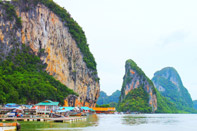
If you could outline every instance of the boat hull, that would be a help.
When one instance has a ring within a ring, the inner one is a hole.
[[[20,129],[20,125],[17,123],[0,123],[0,131],[15,131],[19,129]]]
[[[77,113],[79,112],[73,112],[75,113],[71,113],[70,116],[81,116],[83,114],[81,112]]]

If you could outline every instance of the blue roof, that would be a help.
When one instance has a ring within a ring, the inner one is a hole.
[[[70,111],[74,109],[76,107],[59,107],[60,110],[69,110]]]
[[[81,109],[86,110],[95,111],[91,108],[87,107],[81,107]]]
[[[81,107],[81,109],[86,110],[90,110],[90,108],[88,107]]]
[[[15,103],[8,103],[5,105],[18,105]]]
[[[41,105],[48,106],[58,106],[59,102],[54,102],[50,100],[46,100],[42,102],[41,102],[35,105],[37,105],[37,106]]]
[[[15,103],[7,103],[5,106],[5,107],[14,108],[20,107],[20,105],[18,105]]]

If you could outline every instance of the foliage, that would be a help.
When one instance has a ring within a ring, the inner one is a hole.
[[[175,106],[175,104],[174,104],[168,100],[164,97],[156,90],[157,100],[157,108],[156,113],[177,113],[178,111]]]
[[[5,15],[7,20],[13,21],[15,19],[16,22],[15,23],[17,28],[22,28],[22,23],[21,18],[17,16],[16,11],[14,5],[13,5],[8,2],[2,2],[1,0],[0,5],[1,3],[2,7],[6,12],[6,14]]]
[[[0,103],[8,103],[12,102],[22,104],[32,103],[36,103],[42,101],[46,99],[50,99],[55,101],[59,101],[62,105],[64,101],[64,98],[70,94],[76,94],[70,89],[56,80],[46,72],[45,71],[46,65],[43,65],[43,64],[39,57],[33,54],[33,51],[29,48],[31,47],[26,47],[23,43],[21,47],[16,46],[20,44],[15,44],[15,48],[13,48],[10,52],[9,56],[5,60],[0,63]]]
[[[96,107],[110,107],[110,105],[109,104],[105,104],[101,105],[96,104]]]
[[[171,102],[160,94],[154,86],[152,81],[147,77],[143,71],[139,68],[135,62],[131,60],[127,60],[126,62],[126,74],[124,77],[123,85],[122,87],[121,94],[124,99],[119,102],[119,110],[122,111],[139,112],[143,112],[148,113],[152,112],[151,107],[149,107],[149,95],[145,90],[143,93],[142,88],[145,85],[139,85],[141,86],[140,88],[142,89],[134,89],[129,92],[126,97],[124,96],[125,92],[124,90],[126,86],[127,83],[130,83],[131,80],[129,79],[133,79],[132,76],[131,74],[130,76],[130,70],[127,70],[128,69],[133,69],[140,77],[139,79],[143,81],[144,83],[148,82],[150,87],[152,87],[153,93],[154,94],[157,96],[157,108],[156,112],[159,113],[175,113],[179,112],[173,103]],[[138,107],[138,109],[135,108]],[[129,98],[128,96],[129,94]],[[144,88],[143,89],[144,91]],[[144,109],[146,110],[143,110]]]
[[[111,107],[119,108],[118,107],[118,103],[114,102],[110,102],[109,105]]]
[[[145,74],[137,65],[133,60],[130,59],[126,61],[125,69],[126,67],[126,74],[125,74],[123,83],[121,91],[121,95],[120,100],[118,104],[118,109],[119,111],[130,112],[137,112],[148,113],[152,112],[152,108],[149,104],[149,95],[145,89],[146,88],[146,84],[150,86],[148,87],[151,87],[153,94],[157,94],[156,93],[153,83],[150,80]],[[130,69],[134,70],[138,80],[141,81],[138,86],[140,87],[136,88],[132,89],[125,97],[125,90],[127,85],[133,80],[133,76],[130,71]]]
[[[174,104],[178,110],[183,111],[189,112],[193,112],[193,103],[190,95],[186,88],[183,85],[180,77],[175,69],[170,67],[171,68],[164,68],[163,70],[156,72],[154,77],[152,79],[157,86],[157,89],[160,86],[164,88],[164,91],[160,91],[160,94],[164,97],[166,98]],[[172,78],[176,80],[176,84],[171,81],[170,78]],[[168,75],[168,78],[167,78],[163,76]]]
[[[119,104],[118,110],[120,111],[127,112],[127,111],[130,112],[137,112],[146,113],[150,113],[152,112],[152,108],[149,105],[149,96],[147,92],[146,92],[142,86],[141,87],[131,90],[126,96],[124,100],[120,103]]]
[[[195,100],[193,101],[194,107],[197,111],[197,100]]]
[[[114,94],[113,92],[111,96],[107,96],[107,94],[103,91],[100,92],[100,95],[97,102],[98,105],[109,104],[113,102],[116,103],[118,103],[120,95],[120,91],[118,90],[114,92]]]

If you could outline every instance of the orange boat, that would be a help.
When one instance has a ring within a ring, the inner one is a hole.
[[[106,114],[114,114],[115,110],[116,111],[115,107],[93,107],[95,108],[91,108],[96,111],[97,114],[103,114],[101,113]]]
[[[2,131],[15,131],[20,129],[20,124],[18,123],[0,123],[0,129],[2,129]]]

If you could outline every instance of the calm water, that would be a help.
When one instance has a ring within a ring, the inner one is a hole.
[[[88,117],[87,121],[83,122],[65,123],[37,122],[21,122],[22,130],[20,131],[32,131],[36,130],[51,131],[68,131],[72,130],[77,131],[197,131],[197,115],[195,114],[141,114],[139,115],[92,115]]]

